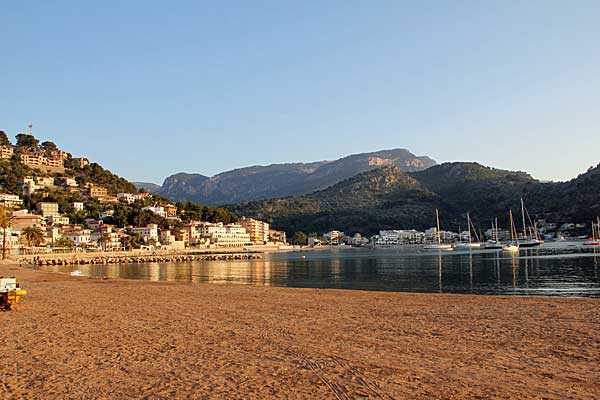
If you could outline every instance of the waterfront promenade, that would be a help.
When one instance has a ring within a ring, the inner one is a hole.
[[[91,279],[22,268],[12,263],[0,264],[0,275],[16,275],[28,294],[13,312],[0,313],[3,333],[0,337],[0,394],[5,399],[43,398],[47,399],[218,398],[323,398],[340,399],[363,398],[394,399],[456,398],[585,399],[600,397],[600,327],[599,300],[532,297],[497,297],[462,295],[413,294],[136,281]]]

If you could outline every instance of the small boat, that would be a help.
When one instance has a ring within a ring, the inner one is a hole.
[[[583,243],[584,246],[600,246],[600,233],[599,231],[597,236],[596,231],[596,226],[600,232],[600,216],[598,220],[598,225],[595,225],[593,221],[592,222],[592,239]]]
[[[519,247],[518,244],[514,243],[510,243],[503,247],[504,252],[505,251],[512,252],[517,252],[519,251]]]
[[[523,228],[523,236],[521,240],[517,240],[519,248],[532,248],[541,246],[544,242],[539,236],[539,234],[535,225],[531,220],[528,213],[524,203],[524,199],[521,197],[521,205]],[[530,231],[530,236],[527,235],[526,214],[531,224]]]
[[[537,239],[529,239],[531,240],[519,241],[518,244],[519,248],[532,248],[541,246],[541,245],[545,242]]]
[[[422,248],[425,250],[441,250],[452,251],[454,247],[450,244],[446,244],[441,242],[440,226],[439,213],[438,209],[435,210],[436,214],[437,230],[436,232],[437,236],[437,243],[426,245]]]
[[[499,250],[503,249],[503,247],[501,243],[497,241],[493,240],[488,240],[490,241],[485,242],[483,246],[483,249],[488,250]]]
[[[75,270],[69,273],[71,274],[69,275],[74,276],[84,276],[83,272],[80,270]]]
[[[450,251],[454,249],[454,247],[450,244],[432,244],[428,245],[424,245],[423,249],[428,250],[446,250]]]
[[[454,249],[457,250],[468,250],[479,249],[483,246],[479,243],[479,237],[477,237],[477,234],[475,229],[473,225],[473,229],[477,240],[477,242],[473,242],[471,233],[472,221],[471,221],[469,212],[467,212],[468,235],[468,243],[458,243],[454,245]]]
[[[516,229],[513,216],[512,209],[510,209],[509,212],[510,227],[511,241],[506,245],[503,248],[504,251],[513,252],[518,252],[519,250],[519,245],[517,241],[515,240],[517,235],[516,233]]]

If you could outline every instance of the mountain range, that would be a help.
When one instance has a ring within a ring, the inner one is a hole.
[[[167,177],[161,186],[149,183],[137,182],[136,186],[150,192],[159,194],[174,201],[190,201],[210,205],[221,205],[256,200],[307,194],[329,187],[363,172],[387,166],[393,166],[404,172],[423,170],[437,164],[431,158],[424,156],[417,156],[405,149],[393,149],[352,155],[332,161],[320,161],[308,163],[297,163],[275,164],[264,166],[254,166],[232,170],[208,177],[201,174],[179,173]]]
[[[308,194],[265,200],[244,202],[227,207],[239,215],[269,220],[275,228],[288,231],[323,232],[331,229],[372,234],[382,229],[425,229],[435,225],[434,209],[439,208],[442,221],[442,228],[454,230],[466,226],[466,212],[470,211],[472,219],[484,229],[488,228],[496,217],[504,227],[508,225],[508,210],[512,208],[518,215],[521,196],[525,199],[532,218],[545,218],[554,222],[588,222],[600,215],[600,165],[568,182],[560,183],[540,182],[526,173],[509,171],[487,167],[477,163],[455,162],[436,165],[424,170],[407,172],[396,166],[386,166],[361,173],[325,189]]]

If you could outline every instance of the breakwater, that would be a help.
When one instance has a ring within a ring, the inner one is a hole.
[[[263,257],[257,253],[227,253],[225,254],[205,254],[197,255],[189,254],[167,255],[113,255],[109,256],[101,255],[97,255],[93,256],[87,255],[80,257],[64,257],[59,256],[49,257],[22,257],[18,258],[18,262],[40,266],[47,265],[74,265],[97,264],[115,264],[169,262],[186,262],[209,261],[223,261],[242,260],[259,259]]]

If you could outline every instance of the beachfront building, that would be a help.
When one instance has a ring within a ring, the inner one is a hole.
[[[307,242],[308,246],[313,247],[322,245],[321,244],[321,240],[315,237],[311,236],[312,237],[308,237],[308,241]]]
[[[323,235],[324,239],[326,240],[328,244],[338,245],[340,243],[340,239],[343,235],[344,237],[344,232],[341,232],[337,230],[333,230],[328,232]]]
[[[281,231],[269,229],[269,242],[272,242],[286,244],[287,242],[286,232],[285,231]]]
[[[13,156],[14,152],[14,150],[13,146],[2,145],[1,147],[0,145],[0,158],[3,159],[9,159]]]
[[[4,193],[5,194],[0,194],[0,204],[8,208],[19,207],[22,205],[22,199],[17,195],[10,194]]]
[[[364,237],[359,233],[358,232],[354,234],[354,235],[349,241],[350,244],[354,246],[361,246],[368,245],[369,243],[369,239],[365,237]]]
[[[40,202],[36,204],[36,207],[37,211],[41,213],[43,217],[56,216],[60,216],[58,203],[48,202]]]
[[[149,224],[145,227],[135,227],[131,229],[131,233],[135,235],[136,234],[140,235],[145,243],[155,243],[159,241],[158,229],[158,225],[154,224]]]
[[[238,224],[230,224],[203,222],[195,222],[190,224],[186,227],[189,233],[190,244],[195,244],[212,245],[222,247],[240,247],[252,244],[250,236],[242,225]]]
[[[85,246],[89,244],[91,240],[91,230],[85,229],[80,225],[69,225],[63,227],[60,232],[60,236],[71,241],[75,247],[81,246]]]
[[[413,229],[411,230],[381,230],[378,235],[374,237],[374,244],[382,246],[388,246],[405,244],[409,244],[422,243],[426,235],[422,232],[417,231]]]
[[[99,227],[99,229],[94,232],[90,234],[90,241],[95,242],[98,246],[103,248],[103,250],[118,250],[122,247],[121,240],[121,234],[115,230],[113,225],[104,224]]]
[[[265,222],[251,218],[242,217],[238,223],[243,227],[250,237],[250,241],[255,244],[266,244],[269,240],[269,224]]]

